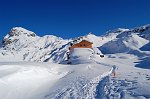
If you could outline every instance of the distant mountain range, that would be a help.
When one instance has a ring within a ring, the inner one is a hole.
[[[48,35],[41,37],[37,35],[33,32],[25,29],[21,27],[16,27],[11,29],[9,33],[3,38],[2,43],[0,49],[0,56],[1,62],[27,61],[44,62],[53,62],[60,63],[64,61],[66,59],[67,55],[66,53],[68,52],[70,45],[70,43],[75,42],[79,40],[86,39],[92,42],[93,42],[93,47],[96,47],[100,49],[103,54],[110,54],[125,53],[135,55],[139,57],[141,57],[150,56],[150,25],[146,25],[144,26],[138,27],[131,29],[125,29],[119,28],[115,30],[109,31],[104,35],[102,36],[97,36],[92,33],[90,33],[84,36],[79,37],[72,39],[64,39],[52,35]]]

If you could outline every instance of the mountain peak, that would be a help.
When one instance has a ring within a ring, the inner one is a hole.
[[[89,32],[89,33],[85,35],[86,37],[91,36],[96,36],[93,32]]]
[[[129,31],[129,29],[123,28],[117,28],[119,29],[110,30],[106,33],[118,33],[122,32]]]
[[[132,29],[131,28],[132,32],[138,33],[141,33],[148,30],[149,32],[150,28],[150,24],[146,24],[148,25],[143,25],[145,26],[137,27]]]
[[[35,33],[24,28],[20,27],[15,27],[11,29],[9,33],[10,36],[16,36],[25,35],[35,37],[37,35]]]
[[[26,37],[26,39],[36,37],[36,34],[33,32],[28,30],[21,27],[16,27],[12,28],[8,34],[3,38],[2,44],[7,45],[13,43],[11,42],[16,42],[16,41],[25,39]]]

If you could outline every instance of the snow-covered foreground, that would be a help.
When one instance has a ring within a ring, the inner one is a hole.
[[[0,99],[37,99],[37,98],[41,99],[46,92],[57,80],[67,74],[65,73],[67,72],[58,72],[57,68],[51,68],[51,66],[49,67],[43,64],[35,64],[17,63],[4,63],[6,64],[1,63],[0,70]],[[52,69],[54,70],[51,70]]]
[[[1,63],[0,68],[0,99],[40,99],[47,98],[74,97],[85,97],[83,93],[83,88],[94,78],[108,71],[109,71],[110,67],[104,66],[106,67],[99,66],[95,64],[73,65],[72,66],[66,65],[51,64],[43,63]]]
[[[114,56],[111,55],[102,59],[93,58],[93,62],[74,65],[63,65],[59,64],[41,63],[27,63],[23,62],[9,63],[0,63],[0,99],[50,99],[54,98],[57,99],[64,98],[62,99],[71,98],[92,98],[103,99],[107,98],[114,99],[118,99],[122,98],[129,99],[133,98],[134,99],[141,99],[150,98],[150,69],[143,69],[135,67],[138,58],[134,56],[127,54],[117,54]],[[116,77],[111,76],[111,70],[113,65],[117,66],[116,73]]]

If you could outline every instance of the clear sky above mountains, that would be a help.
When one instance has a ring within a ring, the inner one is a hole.
[[[92,32],[97,35],[99,35],[103,34],[107,31],[112,29],[121,28],[131,28],[143,25],[148,24],[150,23],[150,10],[149,3],[150,5],[150,0],[1,0],[0,3],[0,39],[9,32],[10,29],[17,26],[26,28],[36,33],[41,36],[50,34],[62,37],[63,38],[71,38],[87,34],[87,33]]]

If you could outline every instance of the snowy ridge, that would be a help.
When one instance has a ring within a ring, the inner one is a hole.
[[[2,46],[0,49],[0,99],[150,99],[150,87],[149,89],[150,81],[150,40],[150,25],[146,25],[144,26],[132,29],[125,29],[121,28],[111,31],[107,32],[107,34],[103,36],[97,36],[91,33],[87,34],[87,35],[67,40],[52,35],[48,35],[41,37],[36,35],[35,33],[20,27],[13,28],[4,38],[2,42]],[[75,48],[69,51],[70,44],[75,44],[83,40],[87,40],[94,43],[92,48]]]
[[[125,53],[133,54],[138,56],[147,55],[147,51],[150,49],[148,45],[150,41],[150,25],[147,25],[133,29],[126,29],[120,28],[112,31],[108,31],[106,35],[102,36],[97,36],[92,33],[90,33],[87,35],[76,38],[72,40],[65,40],[61,38],[51,35],[49,35],[41,37],[37,36],[35,33],[20,27],[18,27],[12,28],[10,32],[4,37],[2,45],[2,48],[0,48],[0,53],[1,61],[34,61],[41,62],[45,61],[61,63],[65,60],[67,55],[66,54],[70,45],[71,42],[78,42],[82,40],[83,39],[93,42],[93,47],[97,47],[105,54]],[[9,56],[10,60],[6,60]]]
[[[3,48],[1,48],[1,54],[0,56],[2,56],[3,60],[0,61],[44,61],[49,55],[47,54],[51,53],[51,51],[60,47],[66,43],[68,43],[66,39],[66,41],[61,38],[51,35],[43,36],[45,37],[40,37],[35,35],[33,36],[34,33],[24,29],[20,28],[14,28],[4,37],[3,44]],[[6,60],[8,56],[9,58],[10,56],[10,60]]]

